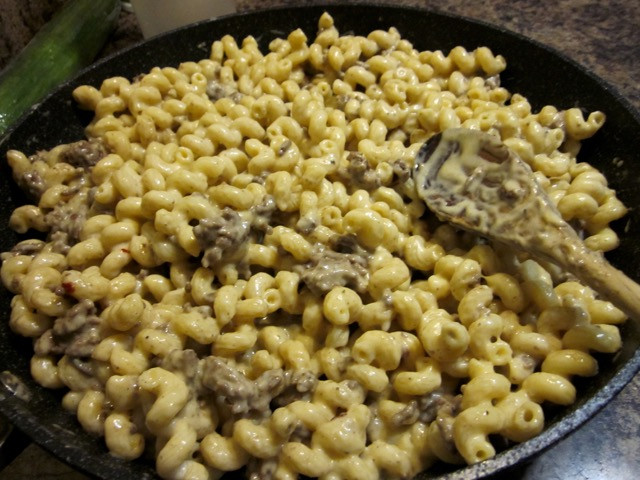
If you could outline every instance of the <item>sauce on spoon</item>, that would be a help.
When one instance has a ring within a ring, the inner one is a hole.
[[[640,321],[640,286],[624,274],[609,264],[601,253],[588,249],[573,228],[566,222],[536,180],[530,167],[496,137],[477,130],[456,128],[446,130],[430,139],[418,153],[413,173],[418,195],[441,220],[492,239],[529,252],[536,257],[551,261],[574,275],[614,304],[632,318]]]

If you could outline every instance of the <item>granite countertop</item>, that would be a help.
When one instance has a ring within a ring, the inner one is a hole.
[[[518,32],[553,47],[594,72],[616,88],[636,108],[640,110],[640,89],[637,82],[640,72],[640,3],[627,0],[492,0],[481,2],[474,0],[394,0],[392,4],[421,6],[474,18]],[[610,404],[578,430],[526,466],[510,472],[499,478],[562,480],[636,479],[640,470],[640,373]],[[27,43],[33,34],[66,0],[0,0],[0,68]],[[46,452],[23,438],[8,449],[21,451],[0,473],[0,479],[14,480],[29,479],[51,480],[55,479],[86,480],[85,476],[56,460]],[[110,53],[142,38],[133,14],[123,12],[117,29],[103,53]],[[303,0],[236,0],[239,11],[277,6],[336,2]]]

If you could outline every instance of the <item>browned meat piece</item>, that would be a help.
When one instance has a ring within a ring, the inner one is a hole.
[[[314,373],[308,370],[298,370],[296,371],[286,371],[284,374],[284,387],[281,393],[273,398],[274,405],[278,407],[284,406],[298,400],[309,400],[318,383],[318,380]]]
[[[367,255],[367,252],[359,244],[355,235],[350,234],[338,235],[336,234],[330,238],[329,242],[332,249],[339,253],[348,254],[352,254]]]
[[[162,359],[160,366],[165,369],[173,372],[180,371],[188,380],[193,379],[199,374],[199,358],[195,351],[191,349],[187,349],[185,350],[174,350]]]
[[[87,170],[92,167],[101,159],[109,153],[107,148],[103,141],[98,139],[84,140],[65,145],[62,148],[58,158],[59,162],[68,164],[74,167],[81,168]],[[42,150],[29,157],[32,167],[19,175],[15,175],[14,178],[23,191],[32,198],[39,199],[49,186],[42,174],[42,166],[45,170],[51,167],[42,164],[49,164],[51,151]],[[70,189],[69,196],[76,193]],[[78,170],[78,175],[82,174],[82,170]]]
[[[437,390],[426,395],[422,396],[407,403],[405,407],[393,416],[392,421],[394,427],[397,428],[404,425],[410,425],[418,421],[428,424],[435,420],[440,414],[451,416],[455,416],[459,407],[459,400],[455,397]]]
[[[95,316],[96,312],[96,309],[92,301],[85,299],[78,303],[68,310],[64,316],[57,319],[54,324],[53,328],[53,332],[55,336],[61,337],[77,331],[85,325],[90,317]]]
[[[95,139],[90,140],[84,140],[68,144],[60,156],[60,161],[64,162],[76,167],[87,169],[94,166],[98,161],[105,157],[108,153],[107,148],[101,140]]]
[[[251,227],[258,231],[268,233],[271,229],[270,224],[273,214],[277,209],[275,201],[272,195],[265,195],[261,203],[250,208],[253,215],[253,219]]]
[[[417,407],[417,402],[414,400],[412,400],[400,411],[393,415],[392,420],[391,419],[393,428],[398,428],[401,426],[411,425],[415,423],[418,419],[420,413]]]
[[[381,181],[379,176],[374,169],[370,166],[368,161],[361,152],[350,152],[347,158],[349,164],[347,171],[351,183],[357,187],[367,190],[373,190],[381,186]]]
[[[40,199],[41,195],[45,192],[48,187],[46,182],[38,168],[35,164],[38,163],[46,162],[48,151],[42,150],[28,157],[32,167],[31,169],[24,171],[19,175],[15,170],[13,173],[13,178],[27,196],[33,199]]]
[[[441,437],[445,443],[447,449],[451,454],[455,454],[457,451],[455,444],[453,426],[453,422],[449,421],[447,417],[443,416],[436,419],[436,423]]]
[[[200,246],[204,252],[201,264],[205,267],[217,266],[224,259],[225,262],[233,261],[238,259],[235,254],[243,252],[246,247],[250,231],[250,227],[249,223],[243,220],[237,212],[230,208],[225,207],[218,216],[200,220],[199,224],[194,227],[194,234]]]
[[[68,310],[66,314],[55,321],[52,329],[45,332],[36,342],[34,348],[37,355],[58,354],[64,354],[74,357],[89,357],[101,339],[99,329],[101,322],[100,318],[96,315],[97,311],[93,303],[85,299]]]
[[[306,236],[310,234],[314,231],[317,226],[316,222],[312,219],[307,217],[302,217],[296,222],[295,229],[298,233]]]
[[[229,364],[222,357],[210,356],[204,359],[202,374],[202,384],[216,394],[216,401],[222,406],[226,406],[232,414],[241,415],[251,412],[256,413],[261,417],[270,415],[270,403],[273,397],[279,393],[283,384],[284,376],[282,369],[276,369],[265,372],[254,381],[248,379],[245,375]]]
[[[61,241],[69,245],[73,245],[80,240],[80,235],[88,214],[89,206],[87,191],[82,190],[71,197],[68,202],[56,205],[53,210],[47,213],[45,217],[45,222],[51,229],[52,236],[57,232],[63,232],[67,235],[67,239],[59,235],[54,239],[59,242]]]
[[[73,357],[71,363],[78,371],[86,375],[91,376],[95,376],[96,372],[95,371],[94,364],[91,358]]]
[[[96,345],[100,342],[101,338],[99,331],[99,327],[101,322],[98,316],[93,316],[88,318],[86,324],[76,332],[74,332],[72,339],[67,346],[64,352],[66,354],[73,357],[89,357],[92,353]]]
[[[231,98],[234,102],[238,103],[242,98],[242,94],[235,89],[218,81],[218,80],[213,79],[208,82],[207,86],[206,93],[210,100],[214,101],[214,102],[222,98]]]
[[[393,162],[392,166],[393,168],[394,180],[399,183],[403,183],[409,179],[410,175],[410,167],[406,163],[401,160],[396,160],[398,161]]]
[[[46,183],[40,174],[37,170],[31,170],[24,173],[21,177],[16,179],[18,184],[29,197],[39,199],[47,188]]]
[[[456,416],[459,409],[460,397],[444,393],[441,391],[437,390],[426,395],[422,396],[417,399],[417,406],[419,413],[419,420],[424,423],[429,423],[442,413],[445,413],[451,416]]]
[[[314,295],[322,296],[337,286],[345,286],[362,293],[366,291],[369,278],[368,271],[368,258],[364,255],[353,253],[342,253],[330,250],[318,250],[312,257],[310,265],[306,265],[301,274],[302,280]]]
[[[66,255],[71,247],[68,234],[62,231],[56,231],[50,235],[49,240],[52,246],[52,252],[58,253]]]
[[[193,349],[171,351],[159,364],[162,368],[181,374],[194,391],[206,396],[214,392],[214,397],[219,406],[225,408],[233,415],[266,418],[271,412],[271,405],[282,406],[299,399],[309,399],[316,387],[318,380],[312,372],[307,370],[289,371],[274,369],[265,372],[254,381],[248,378],[224,358],[213,356],[199,357]],[[298,435],[307,435],[307,432],[299,431]]]

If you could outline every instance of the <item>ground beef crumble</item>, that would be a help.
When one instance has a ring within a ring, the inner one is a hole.
[[[46,183],[40,174],[37,170],[29,170],[21,175],[21,177],[17,179],[16,178],[17,182],[21,187],[27,194],[31,198],[39,199],[44,192],[47,188]]]
[[[347,158],[349,162],[347,169],[347,173],[349,178],[350,183],[359,188],[367,190],[373,190],[381,186],[381,181],[379,176],[376,171],[372,168],[364,155],[359,152],[350,152]]]
[[[242,94],[237,90],[215,79],[211,79],[207,84],[206,93],[210,100],[216,101],[222,98],[231,98],[234,102],[238,103],[242,98]]]
[[[63,316],[56,319],[52,328],[46,331],[35,343],[34,349],[37,355],[58,354],[64,354],[74,357],[89,357],[93,351],[94,347],[101,341],[100,330],[101,320],[97,315],[97,310],[93,302],[85,299],[70,308]]]
[[[316,375],[311,371],[302,369],[294,371],[285,371],[284,376],[283,387],[280,393],[273,398],[273,406],[278,407],[287,405],[295,401],[302,400],[309,400],[318,383]]]
[[[76,193],[65,203],[61,203],[57,205],[49,212],[45,216],[45,222],[50,228],[51,237],[59,231],[66,235],[59,235],[54,238],[54,242],[62,242],[68,245],[73,245],[78,242],[90,208],[88,194],[88,190],[83,189]],[[64,250],[64,247],[60,246],[60,250]]]
[[[260,203],[251,207],[251,210],[253,217],[251,224],[251,228],[260,232],[269,233],[271,230],[271,224],[272,217],[277,208],[275,200],[272,195],[265,195]]]
[[[203,251],[202,265],[206,268],[219,265],[223,262],[234,261],[236,258],[235,254],[244,250],[249,239],[250,227],[249,223],[243,220],[237,212],[229,207],[225,207],[217,216],[201,219],[199,223],[193,229],[195,237]]]
[[[401,160],[397,160],[392,163],[393,172],[394,176],[394,182],[399,183],[403,183],[407,181],[410,177],[411,172],[410,168],[408,164]]]
[[[361,253],[343,253],[327,249],[319,249],[314,252],[309,263],[305,264],[301,272],[301,279],[313,294],[323,296],[336,286],[345,286],[362,293],[366,291],[369,279],[368,266],[368,256]]]
[[[229,409],[232,414],[241,415],[251,412],[256,413],[260,416],[266,416],[271,412],[270,403],[275,393],[279,392],[284,383],[284,372],[280,369],[266,371],[254,381],[250,380],[241,372],[231,365],[223,357],[209,356],[204,359],[202,369],[202,385],[208,388],[216,394],[216,401],[219,405]]]
[[[159,362],[159,366],[173,372],[179,373],[184,380],[197,395],[212,396],[219,407],[238,417],[267,418],[274,409],[297,400],[310,399],[318,383],[316,375],[309,370],[301,369],[295,371],[278,369],[267,370],[254,380],[247,377],[228,359],[211,355],[200,358],[193,349],[172,351]],[[297,432],[302,436],[306,432]]]
[[[83,140],[76,142],[67,145],[65,149],[60,155],[60,161],[67,163],[75,167],[86,169],[92,167],[108,154],[108,151],[104,143],[99,139],[92,139],[90,140]]]

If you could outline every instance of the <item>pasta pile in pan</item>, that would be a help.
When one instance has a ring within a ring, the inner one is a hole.
[[[572,377],[596,375],[598,366],[591,352],[616,352],[622,344],[617,326],[626,316],[560,270],[438,222],[418,199],[410,173],[416,153],[424,141],[445,128],[462,126],[494,133],[529,164],[563,216],[583,232],[589,248],[608,252],[619,240],[608,224],[627,212],[601,173],[576,158],[582,140],[597,132],[605,115],[547,106],[535,113],[525,97],[499,86],[506,60],[483,47],[474,50],[418,51],[393,28],[364,36],[340,35],[329,14],[322,15],[315,40],[298,30],[272,42],[264,55],[252,36],[238,42],[228,35],[213,43],[209,59],[152,70],[134,79],[111,78],[96,86],[81,86],[73,92],[78,105],[95,113],[84,140],[39,152],[11,151],[7,156],[16,180],[34,201],[14,211],[10,225],[21,234],[31,230],[47,232],[46,240],[24,240],[2,256],[2,281],[14,295],[10,323],[14,332],[35,339],[31,373],[45,387],[67,389],[63,402],[89,433],[102,436],[112,454],[129,459],[152,453],[162,479],[206,479],[244,468],[248,479],[293,479],[301,475],[331,479],[409,478],[436,462],[473,463],[495,456],[494,437],[522,443],[544,429],[544,403],[570,405],[576,398]]]

